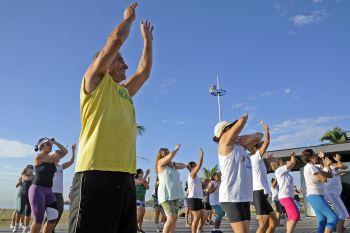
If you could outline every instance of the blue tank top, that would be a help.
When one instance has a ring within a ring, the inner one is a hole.
[[[56,167],[54,163],[43,163],[35,167],[35,177],[33,181],[33,184],[40,186],[51,188],[52,188],[53,184],[53,178],[56,171]]]

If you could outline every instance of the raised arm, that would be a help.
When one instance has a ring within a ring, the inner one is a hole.
[[[295,166],[296,162],[296,157],[295,159],[296,154],[297,153],[293,152],[292,151],[291,156],[289,161],[287,161],[286,166],[288,170],[290,170]]]
[[[237,140],[237,142],[241,145],[246,149],[250,149],[255,145],[260,142],[263,136],[263,134],[258,132],[253,134],[247,135],[239,136]]]
[[[332,162],[331,161],[328,157],[324,157],[322,158],[324,167],[328,170],[326,171],[320,170],[320,171],[314,174],[320,182],[326,182],[327,180],[327,178],[332,178],[333,176],[333,174],[330,166]]]
[[[18,188],[21,184],[22,186],[22,176],[20,176],[16,184],[16,188]]]
[[[334,157],[333,155],[333,159],[337,162],[335,166],[335,168],[336,170],[341,169],[345,169],[348,167],[342,164],[344,163],[341,162],[341,158],[340,154],[337,153]]]
[[[199,160],[196,165],[192,170],[190,174],[191,178],[195,178],[199,170],[200,170],[203,163],[203,157],[204,153],[202,148],[201,146],[199,156]]]
[[[60,156],[62,156],[59,158],[63,158],[68,152],[68,150],[63,145],[58,142],[54,140],[51,140],[50,138],[50,142],[58,147],[60,152]]]
[[[240,117],[240,119],[229,129],[228,129],[227,133],[223,134],[221,140],[220,138],[219,146],[232,147],[233,147],[236,142],[236,140],[240,133],[244,127],[248,119],[248,114],[244,114],[244,115]]]
[[[129,78],[125,84],[125,86],[128,90],[130,96],[134,96],[148,78],[149,78],[152,66],[152,62],[153,54],[152,50],[153,34],[152,36],[153,27],[150,22],[146,20],[145,22],[141,22],[141,33],[143,37],[144,41],[143,53],[142,54],[136,73]]]
[[[175,163],[174,161],[174,167],[177,169],[183,169],[187,166],[183,163]]]
[[[107,71],[112,62],[117,56],[121,47],[127,38],[129,34],[130,30],[132,24],[135,19],[135,8],[137,7],[137,3],[133,3],[125,9],[124,14],[124,20],[117,26],[113,29],[108,38],[104,46],[87,70],[84,77],[85,79],[85,92],[89,94],[93,92],[96,88],[100,82],[103,76]]]
[[[181,145],[180,144],[176,144],[175,149],[172,151],[167,155],[163,158],[159,160],[159,163],[160,167],[164,167],[165,166],[173,159],[180,148]]]
[[[261,121],[260,123],[264,130],[264,135],[265,133],[264,138],[265,136],[264,141],[260,149],[259,150],[259,151],[261,158],[266,151],[269,145],[270,141],[269,127],[268,126],[265,122]]]
[[[146,189],[149,189],[149,179],[147,181],[147,178],[149,178],[148,176],[150,172],[150,169],[147,169],[143,178],[142,177],[142,181],[141,181],[143,185]]]
[[[76,144],[74,143],[71,148],[72,148],[72,155],[71,160],[63,164],[63,169],[65,169],[69,167],[74,163],[75,155],[76,148]]]

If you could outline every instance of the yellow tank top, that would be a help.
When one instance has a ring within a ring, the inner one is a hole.
[[[136,118],[132,99],[128,93],[128,90],[122,85],[115,83],[107,73],[102,79],[97,88],[90,94],[85,93],[85,78],[83,78],[80,93],[80,109],[82,128],[81,128],[76,168],[76,172],[88,171],[89,170],[112,171],[126,172],[134,174],[136,170]]]

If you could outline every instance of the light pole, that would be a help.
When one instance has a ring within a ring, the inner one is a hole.
[[[226,90],[222,89],[220,89],[219,82],[219,78],[217,74],[217,85],[212,85],[209,87],[209,91],[212,96],[217,96],[218,98],[218,109],[219,121],[221,121],[221,113],[220,100],[220,96],[222,96],[226,94]]]

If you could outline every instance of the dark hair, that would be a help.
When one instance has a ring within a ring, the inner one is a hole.
[[[138,178],[138,175],[143,173],[143,170],[141,169],[137,169],[136,171],[135,178]]]
[[[45,138],[40,138],[34,148],[34,151],[37,152],[40,148],[38,146],[42,140],[46,139],[48,137],[43,137]],[[49,139],[52,141],[55,141],[55,139],[53,138]]]
[[[252,147],[255,149],[260,149],[262,146],[264,142],[265,141],[261,141],[259,142]]]
[[[190,172],[192,170],[190,168],[194,166],[196,163],[197,162],[192,161],[188,163],[187,168]]]
[[[215,143],[219,143],[220,139],[221,138],[218,138],[215,136],[214,135],[213,140]]]
[[[211,177],[211,180],[214,181],[214,177],[219,174],[216,172],[214,172]]]
[[[310,162],[310,158],[314,156],[315,156],[315,154],[313,150],[311,149],[306,149],[302,151],[301,158],[304,163],[308,163]]]

